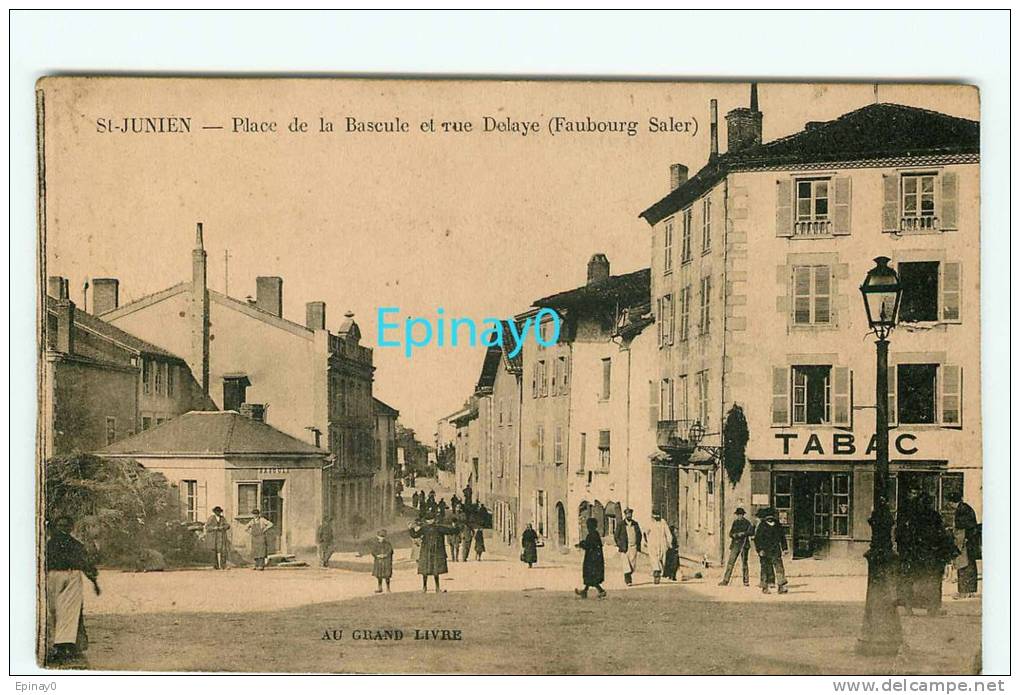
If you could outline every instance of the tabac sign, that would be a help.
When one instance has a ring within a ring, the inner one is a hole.
[[[839,432],[826,432],[822,433],[812,432],[777,432],[774,436],[781,443],[783,456],[851,456],[862,454],[866,456],[875,453],[877,448],[877,437],[872,435],[865,446],[863,440],[858,441],[853,433]],[[912,433],[905,432],[897,434],[890,433],[890,448],[901,456],[912,456],[918,453],[917,436]]]

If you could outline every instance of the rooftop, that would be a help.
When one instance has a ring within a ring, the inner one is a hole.
[[[532,305],[538,307],[563,308],[572,308],[611,303],[627,306],[648,301],[650,293],[650,268],[645,268],[627,274],[611,276],[603,280],[536,300]]]
[[[181,363],[185,363],[182,358],[162,348],[147,342],[88,313],[79,309],[75,308],[74,313],[74,321],[76,326],[93,333],[128,350],[142,355],[158,357]],[[56,312],[56,307],[58,300],[48,294],[46,298],[48,312]]]

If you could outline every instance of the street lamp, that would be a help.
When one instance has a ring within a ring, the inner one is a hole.
[[[895,590],[898,568],[892,542],[893,519],[887,502],[889,472],[888,379],[888,337],[896,323],[902,290],[897,273],[887,265],[891,259],[878,256],[860,288],[863,297],[869,325],[876,335],[876,391],[875,398],[876,456],[872,513],[868,521],[872,530],[870,547],[866,554],[868,562],[868,579],[865,613],[860,637],[857,644],[857,652],[867,655],[896,655],[902,644],[902,630],[896,604]]]

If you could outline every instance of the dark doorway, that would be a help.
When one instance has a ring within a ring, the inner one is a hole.
[[[793,489],[793,510],[791,522],[792,526],[792,555],[795,559],[809,557],[813,555],[812,521],[815,507],[815,495],[811,485],[813,476],[809,474],[795,476],[792,481]]]
[[[653,462],[651,479],[652,491],[652,511],[660,513],[671,527],[679,524],[679,470],[677,466],[664,462]]]
[[[261,508],[262,516],[272,523],[274,527],[268,535],[267,541],[269,554],[280,552],[280,541],[283,537],[283,506],[284,502],[282,494],[284,480],[263,480],[261,490]]]
[[[557,535],[559,546],[562,547],[566,546],[567,542],[567,525],[564,505],[559,501],[556,506],[557,518]]]

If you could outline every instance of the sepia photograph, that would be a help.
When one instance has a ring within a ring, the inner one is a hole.
[[[131,77],[48,76],[37,83],[39,271],[38,318],[37,661],[53,671],[450,674],[975,675],[982,670],[981,126],[978,88],[965,84],[848,82]]]

